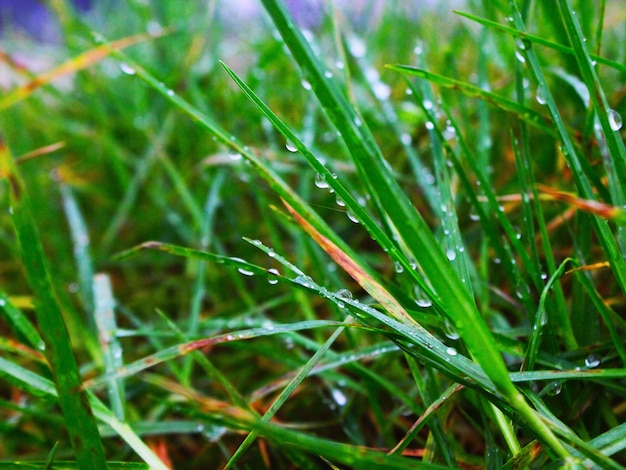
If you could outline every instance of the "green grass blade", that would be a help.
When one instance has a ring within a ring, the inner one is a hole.
[[[16,334],[22,335],[27,342],[33,347],[39,351],[45,351],[45,345],[39,333],[28,318],[13,304],[8,296],[4,292],[0,291],[0,307],[10,326]]]
[[[560,112],[546,81],[542,68],[530,44],[523,50],[530,69],[543,92],[546,103],[552,119],[564,148],[564,155],[572,170],[578,188],[583,198],[593,201],[597,200],[580,157],[562,119]],[[607,222],[594,215],[591,220],[606,257],[610,261],[612,270],[622,291],[626,293],[626,263]],[[525,31],[525,26],[520,14],[513,2],[511,5],[515,26],[521,31]]]
[[[63,316],[56,299],[38,231],[32,216],[27,193],[9,150],[4,141],[0,139],[0,175],[8,180],[14,227],[27,277],[35,297],[37,322],[46,346],[45,351],[58,392],[59,400],[74,453],[78,463],[83,467],[97,469],[106,469],[103,446],[86,395],[77,391],[82,383]]]
[[[549,119],[536,111],[498,94],[483,89],[477,86],[415,67],[404,65],[388,65],[390,69],[427,80],[442,87],[457,90],[469,97],[478,98],[496,107],[511,113],[519,119],[550,135],[554,135],[554,130]]]
[[[455,10],[455,13],[487,27],[495,31],[504,33],[518,39],[541,45],[554,50],[568,54],[573,55],[576,53],[573,48],[554,42],[533,34],[503,25],[497,22],[482,18],[475,15],[457,10]],[[599,55],[590,54],[591,58],[598,63],[603,64],[626,73],[626,65],[609,59]]]

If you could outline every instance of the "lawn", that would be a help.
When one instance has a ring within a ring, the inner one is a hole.
[[[279,0],[260,0],[258,16],[229,10],[219,1],[97,2],[90,12],[78,14],[67,1],[46,2],[60,25],[59,40],[43,45],[10,28],[0,41],[0,207],[0,468],[179,469],[216,468],[251,469],[625,468],[626,460],[626,154],[622,118],[626,113],[626,12],[620,0],[489,1],[443,2],[427,7],[416,1],[323,4],[312,13],[289,9]]]

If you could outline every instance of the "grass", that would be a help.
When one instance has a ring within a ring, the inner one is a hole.
[[[25,40],[3,40],[3,59],[16,81],[0,99],[2,202],[10,215],[0,220],[3,259],[0,284],[1,467],[92,468],[622,468],[625,464],[626,312],[626,153],[623,136],[626,19],[617,1],[471,2],[458,13],[441,6],[412,16],[410,2],[363,14],[369,25],[346,19],[331,3],[313,33],[299,28],[279,0],[263,0],[264,20],[227,26],[217,2],[153,3],[97,4],[100,15],[78,18],[65,2],[50,2],[64,31],[62,43],[50,48],[51,61],[42,73],[29,70],[38,48]]]

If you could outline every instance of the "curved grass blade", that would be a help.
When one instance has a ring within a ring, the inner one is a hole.
[[[4,292],[0,291],[0,309],[6,318],[9,325],[15,332],[23,336],[26,341],[33,347],[39,351],[45,351],[45,345],[39,333],[28,318],[13,304],[8,296]]]
[[[382,202],[389,219],[405,242],[411,254],[424,268],[426,277],[433,287],[444,310],[449,316],[477,362],[481,365],[500,391],[534,431],[563,458],[567,458],[569,453],[532,408],[527,403],[511,382],[502,358],[495,346],[495,342],[467,289],[462,283],[438,245],[428,226],[403,192],[387,167],[372,135],[343,95],[330,81],[326,80],[323,68],[282,4],[277,0],[262,0],[266,9],[316,95],[330,119],[341,134],[352,155],[353,159],[376,199]]]
[[[269,327],[256,328],[227,333],[191,341],[170,347],[126,365],[116,370],[86,381],[81,385],[80,390],[96,388],[113,380],[117,380],[134,375],[151,367],[188,354],[192,352],[209,346],[236,341],[308,329],[341,326],[341,322],[322,320],[313,320],[284,325],[273,325]]]
[[[570,47],[557,43],[548,40],[530,33],[506,26],[496,22],[468,13],[457,10],[452,10],[457,14],[496,31],[504,33],[518,39],[541,45],[554,50],[572,55],[576,52]],[[598,63],[606,65],[622,72],[626,72],[626,65],[619,63],[598,55],[590,54],[591,59]]]
[[[588,201],[598,200],[592,187],[582,159],[577,152],[574,144],[566,128],[557,105],[548,86],[541,66],[530,43],[523,50],[526,61],[540,88],[543,90],[545,102],[564,148],[563,154],[572,170],[572,174],[582,197]],[[626,293],[626,263],[607,221],[592,215],[591,221],[599,242],[615,276],[622,292]],[[510,3],[515,26],[521,31],[525,31],[525,24],[514,2]]]
[[[85,468],[106,469],[104,451],[97,427],[86,394],[77,390],[82,382],[64,319],[57,301],[38,230],[32,217],[29,199],[23,182],[8,148],[0,136],[0,177],[8,180],[13,224],[20,252],[28,281],[34,293],[36,319],[46,347],[45,354],[48,360],[58,393],[59,401],[73,450],[78,463]]]
[[[467,96],[480,99],[498,108],[508,112],[514,115],[521,120],[544,132],[549,135],[555,135],[551,120],[534,110],[495,93],[488,91],[471,84],[411,66],[403,65],[388,65],[387,67],[393,70],[427,80],[442,87],[456,90]]]
[[[6,109],[25,99],[34,91],[38,88],[51,82],[57,78],[69,74],[74,73],[90,66],[104,59],[110,55],[111,50],[119,50],[141,42],[154,39],[167,33],[167,31],[163,31],[156,35],[152,34],[139,34],[127,37],[113,42],[105,46],[99,46],[83,53],[73,58],[50,71],[39,75],[30,82],[16,89],[0,98],[0,110]]]

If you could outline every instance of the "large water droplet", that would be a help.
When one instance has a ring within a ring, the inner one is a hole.
[[[301,84],[305,90],[309,91],[312,90],[312,86],[311,83],[304,79],[301,82]]]
[[[595,354],[591,354],[585,358],[585,364],[587,368],[594,368],[599,366],[601,362],[601,357]]]
[[[347,289],[339,289],[341,290],[337,291],[336,295],[339,299],[350,302],[350,300],[351,302],[353,297],[351,292]]]
[[[297,152],[298,150],[296,146],[290,141],[287,141],[286,144],[286,149],[290,152]]]
[[[246,269],[244,268],[238,268],[238,271],[242,274],[248,276],[253,276],[254,274],[254,272]]]
[[[608,116],[609,124],[610,126],[613,131],[617,131],[621,129],[623,123],[621,115],[616,111],[612,109],[608,111]]]
[[[356,216],[349,211],[347,211],[346,214],[349,220],[356,224],[359,224],[360,222],[356,217]]]
[[[420,298],[416,300],[416,304],[420,307],[423,308],[427,308],[432,306],[432,302],[430,299],[424,298]]]
[[[315,177],[315,186],[319,188],[324,189],[328,188],[330,186],[326,180],[325,175],[323,174],[318,173]]]
[[[458,340],[460,337],[460,335],[454,326],[447,318],[444,324],[444,333],[449,339],[454,340]]]
[[[341,407],[346,405],[347,401],[347,399],[345,395],[341,390],[337,389],[332,389],[331,392],[333,398],[337,405]]]
[[[136,71],[132,67],[127,64],[123,62],[120,63],[120,68],[122,71],[124,73],[128,75],[135,75],[136,73]]]
[[[561,382],[555,381],[546,386],[546,393],[551,396],[555,396],[560,394],[562,390],[562,386]]]
[[[536,99],[537,103],[541,105],[545,105],[546,103],[546,99],[544,90],[542,86],[537,87],[536,95]]]
[[[379,82],[374,83],[373,88],[374,93],[376,97],[380,100],[385,100],[389,98],[391,94],[391,88],[386,84],[382,82],[378,81]]]
[[[446,350],[446,353],[451,356],[456,356],[458,354],[456,349],[452,347],[448,347]]]
[[[280,274],[278,270],[274,268],[270,268],[269,270],[268,268],[268,273],[270,273],[270,275],[268,275],[268,283],[274,285],[278,283],[278,279],[275,277],[273,276],[279,276]]]
[[[456,251],[451,249],[449,249],[448,251],[447,249],[446,255],[449,260],[452,261],[456,259]]]
[[[400,274],[404,272],[404,268],[402,264],[398,261],[395,261],[394,264],[394,269],[397,274]]]

